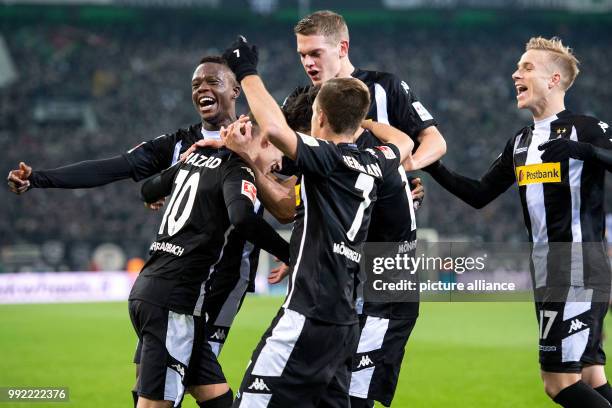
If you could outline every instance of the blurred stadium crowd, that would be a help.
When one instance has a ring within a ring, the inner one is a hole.
[[[250,27],[202,21],[200,25],[158,25],[132,27],[128,24],[88,27],[81,25],[49,24],[25,25],[1,32],[18,75],[15,81],[0,89],[0,129],[1,171],[5,174],[23,160],[35,169],[50,168],[82,160],[115,156],[144,141],[199,121],[191,103],[190,78],[199,58],[207,54],[216,54],[241,31],[260,47],[261,74],[279,103],[297,85],[307,81],[299,61],[290,24],[273,24]],[[514,88],[510,77],[527,39],[533,35],[558,35],[575,49],[581,63],[582,72],[569,95],[568,109],[594,115],[605,121],[612,120],[612,67],[609,62],[612,37],[596,28],[563,25],[545,28],[512,26],[476,28],[460,30],[437,27],[416,29],[396,23],[385,27],[358,25],[351,26],[351,60],[361,68],[394,72],[409,84],[438,121],[449,148],[444,160],[451,168],[471,177],[480,176],[501,151],[507,139],[532,119],[528,113],[516,109]],[[19,198],[0,188],[3,210],[0,219],[0,270],[86,270],[98,267],[92,261],[92,250],[104,242],[115,243],[128,257],[145,257],[160,216],[142,207],[135,182],[127,181],[91,190],[32,190]],[[419,227],[437,230],[440,240],[464,239],[493,242],[524,241],[526,237],[516,190],[509,192],[480,212],[472,209],[438,187],[432,179],[425,175],[426,196],[423,208],[417,214]],[[238,113],[246,112],[245,100],[241,97]],[[609,197],[606,209],[612,211]]]

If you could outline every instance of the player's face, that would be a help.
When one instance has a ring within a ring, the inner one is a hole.
[[[282,161],[283,153],[275,146],[262,136],[260,135],[258,126],[254,126],[252,132],[253,130],[255,136],[253,149],[255,154],[255,163],[258,168],[263,170],[264,173],[280,171],[282,167]]]
[[[535,113],[546,105],[546,101],[555,85],[553,78],[555,74],[554,69],[554,64],[550,59],[546,51],[538,50],[527,50],[521,57],[517,65],[517,69],[512,76],[517,93],[517,107],[520,109],[528,109]]]
[[[302,64],[307,74],[314,85],[319,85],[328,80],[335,77],[340,73],[341,67],[341,60],[340,56],[341,50],[341,43],[335,44],[331,44],[323,35],[312,35],[306,36],[301,34],[297,34],[297,51],[300,56]]]
[[[231,72],[228,68],[220,64],[207,62],[198,66],[193,74],[192,83],[192,99],[194,106],[200,115],[203,121],[218,126],[223,125],[235,119],[235,102],[239,94],[239,89]]]

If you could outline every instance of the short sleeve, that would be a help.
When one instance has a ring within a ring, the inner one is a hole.
[[[154,139],[140,144],[126,152],[123,156],[127,159],[132,169],[132,176],[135,181],[139,181],[158,173],[167,168],[171,165],[177,140],[177,133],[174,134],[162,135]]]
[[[222,174],[222,185],[224,200],[227,207],[234,201],[240,199],[249,201],[252,207],[254,206],[257,199],[257,191],[254,174],[251,168],[246,165],[242,160],[232,160],[227,163]]]
[[[387,79],[387,88],[388,92],[387,97],[388,113],[389,124],[401,130],[406,133],[417,143],[417,137],[422,130],[431,126],[436,126],[437,124],[432,115],[419,100],[416,95],[406,82],[398,78],[393,75],[389,75]]]
[[[298,169],[305,174],[312,174],[325,177],[331,173],[338,165],[342,160],[341,153],[335,144],[300,133],[297,133],[297,156],[295,162]]]
[[[401,164],[400,159],[400,153],[398,148],[393,144],[382,144],[373,147],[369,150],[373,152],[376,156],[381,167],[382,174],[389,174],[390,171],[396,172],[398,168]]]

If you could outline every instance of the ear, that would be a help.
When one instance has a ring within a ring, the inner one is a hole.
[[[339,43],[340,48],[339,51],[339,55],[340,57],[344,57],[348,56],[349,48],[349,41],[347,40],[341,40],[340,45]]]
[[[238,96],[239,98],[241,92],[241,88],[240,86],[236,84],[232,89],[233,93],[232,95],[232,99],[238,99]]]
[[[319,109],[318,114],[318,118],[319,122],[318,124],[320,128],[323,128],[324,124],[328,121],[327,120],[325,113],[323,111]]]
[[[561,75],[559,72],[555,72],[552,76],[549,81],[548,88],[551,89],[555,87],[560,86],[561,80]]]

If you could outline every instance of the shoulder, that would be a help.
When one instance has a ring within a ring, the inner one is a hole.
[[[601,135],[606,134],[609,128],[609,124],[593,116],[583,114],[569,113],[560,117],[558,121],[567,121],[568,126],[572,126],[576,129],[579,139],[587,139]]]

